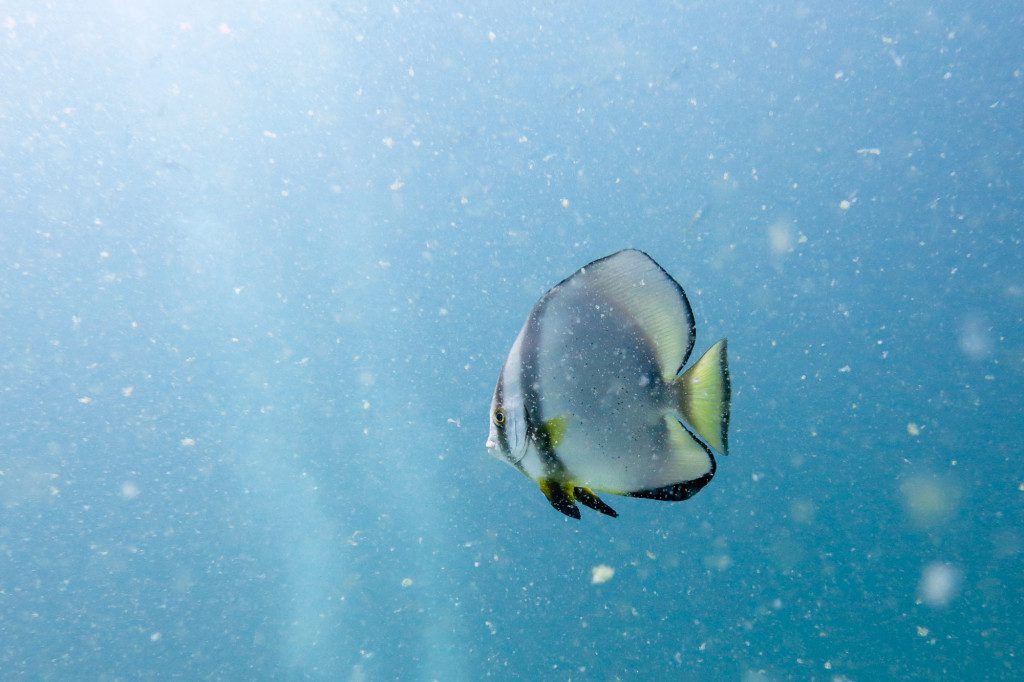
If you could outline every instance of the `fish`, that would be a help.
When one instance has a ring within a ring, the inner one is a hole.
[[[491,400],[487,451],[535,481],[553,508],[574,519],[582,518],[577,503],[614,518],[619,514],[599,497],[599,493],[667,501],[687,500],[709,484],[717,469],[715,452],[727,456],[731,393],[726,338],[718,341],[684,372],[697,338],[693,312],[684,290],[648,253],[628,248],[589,263],[549,290],[532,308],[503,365]]]

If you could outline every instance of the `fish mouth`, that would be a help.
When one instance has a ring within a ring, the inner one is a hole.
[[[500,461],[508,461],[508,457],[501,449],[495,439],[489,437],[485,443],[485,447],[487,448],[487,454]]]
[[[517,457],[511,452],[506,453],[501,451],[496,441],[489,436],[485,443],[488,454],[500,460],[507,461],[516,466],[524,459],[528,448],[524,445],[521,449],[521,454]]]

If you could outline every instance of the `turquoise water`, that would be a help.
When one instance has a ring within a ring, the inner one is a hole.
[[[38,3],[7,0],[0,8],[0,667],[4,678],[49,679],[615,680],[620,679],[1019,679],[1024,673],[1024,491],[1024,256],[1024,13],[1018,3],[804,2],[563,3],[551,8],[459,3]],[[528,479],[486,455],[487,407],[504,357],[530,307],[546,289],[586,262],[628,246],[646,250],[686,288],[697,318],[697,353],[727,336],[734,387],[730,452],[703,492],[680,504],[611,497],[620,517],[563,518]]]

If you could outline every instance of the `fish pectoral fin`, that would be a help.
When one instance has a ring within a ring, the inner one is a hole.
[[[561,444],[565,436],[569,419],[567,415],[561,415],[548,420],[542,423],[542,428],[547,437],[548,443],[550,447],[554,448]]]
[[[617,517],[618,513],[603,501],[588,488],[580,487],[574,487],[574,496],[577,501],[586,506],[610,517]]]
[[[554,508],[564,514],[577,520],[581,518],[580,512],[574,501],[573,492],[573,487],[550,479],[542,479],[539,483],[539,487]]]

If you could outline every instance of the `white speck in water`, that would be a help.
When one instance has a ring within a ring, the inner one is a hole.
[[[948,606],[959,593],[961,581],[961,574],[959,570],[949,564],[941,562],[935,562],[928,565],[923,569],[918,589],[919,598],[925,604],[934,608],[942,608]]]
[[[983,360],[992,353],[994,343],[991,324],[983,317],[979,315],[971,315],[961,322],[958,341],[961,351],[972,360]]]
[[[591,584],[602,584],[607,582],[612,579],[615,573],[615,569],[612,567],[605,564],[598,564],[600,565],[593,566],[591,572]]]
[[[768,228],[768,237],[770,252],[775,256],[780,256],[791,251],[793,247],[793,241],[791,231],[791,224],[787,221],[778,221]]]
[[[946,521],[955,515],[958,508],[961,495],[960,488],[950,479],[922,474],[918,474],[902,482],[900,488],[907,517],[912,524],[918,527],[930,527]]]

